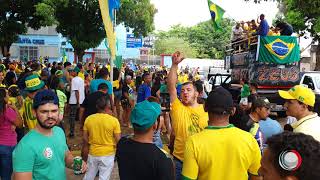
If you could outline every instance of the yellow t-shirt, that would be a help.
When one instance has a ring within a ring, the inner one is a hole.
[[[114,134],[120,134],[121,132],[120,125],[117,119],[112,116],[107,114],[97,113],[87,117],[84,124],[84,131],[88,131],[90,148],[89,146],[89,154],[95,156],[105,156],[114,155],[116,150],[116,144],[114,138]]]
[[[112,87],[118,89],[119,89],[120,85],[120,84],[119,80],[116,80],[112,82]]]
[[[78,75],[83,81],[85,78],[85,74],[84,73],[80,71],[78,74]]]
[[[258,175],[258,170],[260,166],[261,155],[259,147],[256,141],[251,134],[237,128],[230,124],[229,126],[223,127],[219,127],[209,126],[203,131],[188,138],[185,151],[184,157],[182,174],[185,179],[212,180],[248,180],[248,173],[254,175]]]
[[[135,89],[135,82],[133,81],[128,85],[132,88]]]
[[[0,88],[6,88],[6,85],[0,83]]]
[[[32,108],[33,104],[33,100],[31,98],[27,97],[26,98],[23,105],[23,117],[24,121],[26,124],[29,130],[34,129],[37,123],[37,118],[34,116],[32,111],[33,107]]]
[[[183,76],[181,75],[178,76],[178,80],[182,85],[183,81]]]
[[[280,36],[280,33],[279,32],[277,33],[271,30],[270,29],[267,35],[270,36]]]
[[[208,113],[204,111],[204,109],[203,105],[199,105],[198,107],[194,107],[194,108],[186,106],[181,103],[179,99],[175,99],[172,104],[172,108],[170,113],[172,121],[172,127],[175,134],[174,149],[173,155],[180,160],[183,161],[185,145],[186,139],[190,136],[197,133],[201,132],[204,128],[208,126]]]

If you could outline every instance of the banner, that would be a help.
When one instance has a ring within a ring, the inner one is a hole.
[[[292,65],[293,66],[288,66],[284,68],[279,68],[276,66],[273,67],[269,65],[260,65],[258,66],[252,66],[249,70],[249,81],[251,82],[255,82],[259,85],[270,86],[292,86],[298,84],[300,79],[299,75],[300,71],[299,72],[299,67]]]
[[[104,25],[110,50],[111,50],[111,60],[115,60],[116,56],[116,40],[115,33],[113,29],[112,19],[111,18],[109,12],[109,4],[108,0],[99,0],[99,4],[102,17]]]
[[[285,64],[292,63],[300,61],[300,49],[296,37],[288,36],[271,36],[261,37],[260,35],[259,43],[258,56],[258,61],[279,64]]]
[[[116,56],[115,64],[115,68],[116,67],[120,70],[122,66],[123,61],[122,60],[122,56]]]

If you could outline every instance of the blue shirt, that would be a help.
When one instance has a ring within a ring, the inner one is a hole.
[[[150,86],[144,83],[145,84],[140,85],[139,89],[138,90],[137,103],[141,102],[145,100],[149,97],[151,96],[151,90]]]
[[[108,94],[111,95],[113,91],[113,88],[111,82],[103,79],[95,79],[91,81],[90,86],[90,93],[92,93],[98,91],[98,86],[102,83],[106,83],[108,87]]]
[[[266,36],[267,36],[267,35],[269,31],[269,26],[267,21],[266,20],[262,20],[260,23],[259,29],[257,33],[257,35]]]
[[[267,139],[272,136],[276,134],[278,134],[282,132],[283,132],[283,130],[281,126],[278,121],[274,120],[270,118],[265,119],[267,120],[260,120],[259,122],[260,128],[263,133],[265,137],[265,139]]]

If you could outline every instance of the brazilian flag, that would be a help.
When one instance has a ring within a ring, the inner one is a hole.
[[[220,24],[220,23],[225,12],[226,11],[222,9],[222,8],[208,0],[208,4],[210,12],[213,22],[214,28],[215,30],[220,29],[221,29]]]
[[[261,37],[260,35],[259,42],[259,48],[257,53],[258,61],[279,64],[287,64],[296,62],[300,61],[300,50],[299,45],[297,41],[297,38],[292,36],[269,36]]]

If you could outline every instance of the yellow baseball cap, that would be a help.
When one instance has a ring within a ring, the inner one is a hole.
[[[315,96],[314,92],[310,89],[301,85],[296,85],[288,91],[279,90],[279,95],[284,99],[294,99],[299,101],[303,103],[312,107],[314,107],[315,101]]]

